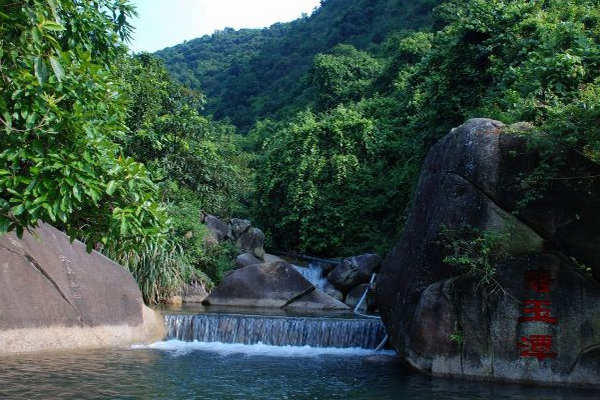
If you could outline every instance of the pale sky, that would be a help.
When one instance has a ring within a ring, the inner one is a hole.
[[[320,0],[131,0],[136,5],[139,17],[131,21],[136,28],[130,48],[135,52],[144,51],[151,52],[175,45],[187,40],[193,39],[226,27],[238,28],[258,28],[265,27],[277,22],[287,22],[300,17],[302,13],[311,14],[312,10],[320,4]]]

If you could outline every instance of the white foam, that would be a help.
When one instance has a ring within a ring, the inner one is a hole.
[[[376,354],[396,354],[392,351],[385,351],[375,352],[374,350],[358,348],[322,348],[307,346],[277,346],[267,345],[260,343],[250,345],[242,344],[230,344],[218,342],[189,342],[177,340],[168,340],[146,345],[135,345],[131,348],[138,349],[152,349],[175,352],[177,354],[186,354],[192,351],[204,351],[213,352],[223,355],[242,354],[252,356],[296,357],[312,357],[326,355],[350,357],[371,355]]]

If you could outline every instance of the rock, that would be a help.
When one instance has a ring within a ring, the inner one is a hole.
[[[281,261],[281,262],[285,261],[283,259],[277,256],[271,254],[265,253],[264,258],[264,262],[266,263],[277,262]]]
[[[235,264],[236,268],[241,268],[245,267],[249,265],[260,264],[263,262],[253,255],[248,253],[244,253],[238,256],[237,256],[235,260]]]
[[[597,350],[600,343],[600,292],[598,284],[576,270],[568,260],[551,253],[517,256],[499,265],[496,278],[509,295],[490,295],[477,288],[476,279],[464,277],[452,278],[433,284],[424,291],[415,313],[410,333],[410,343],[407,359],[414,367],[435,375],[445,375],[488,380],[517,381],[600,386],[598,371],[600,355]],[[547,352],[555,353],[554,357],[540,360],[535,357],[523,357],[517,344],[530,335],[548,335],[553,342]],[[523,312],[524,302],[532,298],[550,301],[550,316],[557,319],[556,324],[537,322],[518,322],[519,318],[531,315]],[[525,280],[525,270],[548,271],[553,279],[550,293],[539,294],[529,288]]]
[[[220,242],[226,239],[230,227],[218,218],[212,215],[205,215],[204,219],[204,223],[213,236]]]
[[[344,300],[344,294],[340,291],[335,288],[330,282],[327,282],[323,288],[323,292],[332,297],[338,300],[343,302]]]
[[[13,233],[0,236],[0,353],[119,346],[152,342],[163,339],[165,332],[164,321],[159,314],[145,306],[138,286],[131,274],[122,267],[95,251],[87,253],[84,245],[78,241],[71,242],[65,234],[47,224],[41,224],[33,233],[25,232],[21,241]]]
[[[331,263],[319,262],[321,263],[317,263],[322,269],[323,273],[323,277],[324,276],[330,275],[328,274],[340,264],[335,264]]]
[[[496,120],[474,119],[457,128],[433,146],[426,158],[416,191],[413,209],[400,240],[384,261],[376,282],[377,302],[393,346],[415,368],[430,374],[479,379],[584,385],[599,385],[600,351],[592,350],[600,346],[599,308],[600,286],[597,281],[579,271],[571,257],[592,268],[597,278],[600,271],[600,253],[596,249],[600,238],[600,180],[580,178],[600,175],[600,167],[568,148],[563,149],[564,162],[556,165],[560,179],[550,180],[545,190],[523,207],[518,204],[527,194],[520,184],[519,177],[531,175],[540,162],[539,151],[527,145],[526,136],[507,132],[525,129],[521,124],[508,129]],[[491,288],[484,289],[477,279],[461,276],[462,271],[443,262],[448,253],[441,242],[443,225],[455,229],[466,226],[483,231],[493,230],[507,232],[507,238],[502,244],[509,258],[491,260],[497,272],[494,277],[505,291],[490,295]],[[522,357],[516,344],[522,337],[536,334],[551,335],[556,358],[540,361],[534,357]],[[557,324],[519,323],[523,305],[517,302],[540,298],[551,301],[553,313],[558,320]],[[524,273],[529,270],[551,271],[554,281],[551,293],[541,294],[525,288]]]
[[[180,295],[174,295],[164,300],[164,303],[167,305],[182,305],[183,303],[183,297]]]
[[[363,295],[365,291],[369,286],[369,284],[361,284],[351,289],[346,296],[345,302],[350,308],[355,309]],[[368,304],[366,297],[365,300],[358,311],[366,312]],[[371,296],[373,296],[371,290],[367,295],[368,298],[370,293]]]
[[[199,283],[194,283],[190,284],[188,283],[183,286],[181,291],[182,303],[200,303],[205,300],[208,294],[203,284]]]
[[[235,241],[237,239],[245,232],[251,227],[251,223],[249,220],[245,220],[236,218],[232,218],[229,222],[228,233],[228,238]]]
[[[283,307],[284,310],[291,311],[325,310],[349,310],[348,306],[342,302],[332,297],[317,289],[314,290],[296,299],[289,304]]]
[[[363,255],[351,257],[344,259],[342,263],[333,269],[329,274],[327,278],[334,286],[343,292],[346,293],[356,286],[362,283],[368,283],[371,278],[371,274],[377,270],[381,263],[381,257],[376,254],[363,254]]]
[[[210,305],[281,308],[304,295],[314,290],[314,286],[309,282],[289,264],[284,262],[275,262],[275,263],[251,265],[234,271],[210,294],[203,304]]]
[[[264,247],[265,237],[263,233],[260,229],[255,228],[251,228],[241,234],[237,240],[236,243],[237,246],[244,251],[253,255],[262,260],[265,254]]]

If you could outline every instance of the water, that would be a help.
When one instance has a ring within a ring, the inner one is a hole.
[[[349,348],[354,347],[358,348],[373,349],[382,341],[385,335],[385,329],[379,319],[354,319],[320,318],[237,315],[201,314],[197,315],[166,315],[169,338],[187,341],[214,342],[248,344],[255,344],[259,343],[278,346],[299,346]]]
[[[414,372],[397,362],[390,362],[393,352],[376,353],[371,349],[381,331],[377,321],[345,318],[337,314],[303,320],[295,316],[252,315],[236,313],[194,315],[188,310],[167,316],[170,332],[169,340],[144,346],[121,349],[48,353],[0,357],[0,400],[29,400],[42,399],[85,400],[123,399],[132,400],[255,400],[405,400],[502,399],[513,400],[536,399],[598,399],[597,392],[560,388],[543,388],[532,386],[475,383],[428,377]],[[213,327],[225,328],[215,333]]]
[[[596,392],[512,385],[494,385],[432,378],[415,373],[401,366],[364,363],[361,355],[350,352],[346,354],[318,354],[298,356],[287,356],[264,349],[253,351],[254,345],[242,345],[246,352],[237,345],[223,345],[221,351],[209,346],[192,348],[174,346],[170,347],[85,351],[0,358],[0,399],[5,400],[107,400],[111,399],[136,400],[373,400],[421,400],[486,399],[505,400],[544,399],[598,399]],[[236,350],[225,350],[231,346]]]
[[[294,265],[293,267],[318,289],[323,290],[327,282],[326,278],[323,274],[323,269],[318,264],[312,263],[307,266],[300,266]]]

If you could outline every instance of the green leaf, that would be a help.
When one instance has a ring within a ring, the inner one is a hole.
[[[33,150],[34,149],[39,155],[43,155],[44,154],[43,147],[42,143],[38,140],[34,140],[32,143]]]
[[[110,195],[111,195],[115,192],[116,188],[116,181],[113,180],[109,182],[106,189],[106,193]]]
[[[50,63],[55,75],[59,81],[60,83],[65,76],[65,72],[62,66],[56,58],[50,55],[49,59]]]
[[[43,28],[47,30],[56,31],[63,31],[67,29],[61,25],[51,21],[45,21],[43,24]]]
[[[41,29],[37,26],[36,26],[32,28],[31,33],[34,41],[38,44],[42,44],[42,33]]]
[[[11,221],[10,220],[10,219],[4,216],[0,216],[0,234],[9,232],[8,231],[8,229]]]
[[[21,204],[17,206],[12,208],[12,210],[11,210],[14,216],[18,216],[22,214],[25,210],[25,206],[22,204]]]
[[[43,60],[42,56],[38,56],[35,58],[34,67],[34,72],[37,79],[40,85],[42,85],[47,81],[48,75],[48,71],[46,65]]]

